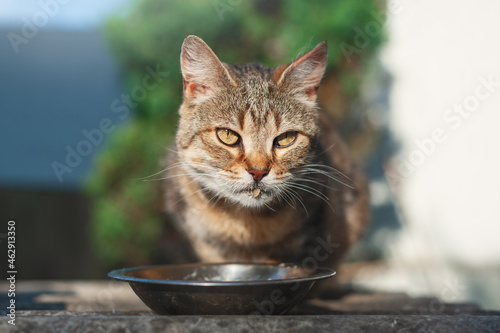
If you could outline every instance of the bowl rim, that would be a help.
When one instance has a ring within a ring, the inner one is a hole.
[[[193,263],[177,265],[154,265],[117,269],[108,273],[108,276],[117,280],[133,283],[155,284],[160,285],[193,286],[205,286],[203,287],[215,286],[219,287],[224,286],[258,286],[278,284],[304,282],[312,282],[329,278],[335,275],[336,271],[330,268],[322,267],[316,267],[313,271],[313,275],[302,277],[295,277],[283,279],[259,280],[219,281],[206,281],[184,280],[163,280],[132,277],[124,274],[136,271],[166,267],[173,268],[185,268],[207,266],[243,265],[250,266],[270,266],[278,268],[287,267],[295,267],[302,268],[301,266],[291,263],[281,263],[277,264],[271,263],[259,263],[237,262],[226,262],[224,263]]]

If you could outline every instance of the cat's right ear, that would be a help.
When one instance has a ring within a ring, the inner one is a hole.
[[[216,90],[229,84],[235,86],[235,82],[226,68],[207,44],[200,38],[194,35],[188,35],[184,41],[182,47],[180,59],[181,67],[184,83],[184,98],[200,100],[213,96]]]

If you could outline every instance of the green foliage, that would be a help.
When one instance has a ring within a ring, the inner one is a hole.
[[[143,81],[151,69],[159,69],[162,73],[167,72],[154,88],[147,89],[145,96],[136,94],[132,102],[136,104],[135,113],[123,126],[114,132],[109,144],[98,157],[95,167],[87,183],[87,191],[93,200],[92,236],[95,241],[97,251],[108,264],[132,264],[147,263],[163,229],[163,223],[158,207],[159,182],[140,180],[161,170],[160,161],[166,153],[174,134],[178,109],[182,96],[182,81],[179,58],[181,45],[187,34],[195,34],[204,39],[225,62],[242,63],[258,61],[270,66],[288,62],[325,39],[329,47],[329,74],[337,81],[341,91],[337,95],[350,99],[356,96],[362,72],[363,60],[370,57],[383,38],[380,34],[369,38],[367,44],[357,48],[355,27],[363,30],[368,22],[376,21],[370,12],[378,10],[374,1],[330,0],[308,1],[267,1],[205,0],[171,1],[142,0],[136,2],[126,16],[110,18],[105,30],[107,38],[126,75],[126,81],[132,95],[136,87],[144,87]],[[340,47],[344,43],[357,49],[348,58]]]
[[[133,120],[115,132],[108,145],[98,158],[96,168],[86,184],[87,191],[94,198],[92,228],[92,237],[98,253],[102,259],[109,263],[122,263],[126,262],[140,264],[148,257],[156,245],[154,241],[162,232],[162,222],[157,212],[157,206],[158,183],[152,181],[148,176],[153,174],[160,169],[160,156],[164,155],[166,150],[162,143],[168,143],[170,135],[164,133],[172,133],[174,127],[164,126],[157,126],[153,123],[137,120]]]

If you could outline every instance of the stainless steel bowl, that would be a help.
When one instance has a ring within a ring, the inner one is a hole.
[[[109,276],[118,280],[127,281],[140,299],[155,312],[159,314],[261,314],[282,314],[288,311],[304,297],[316,281],[331,277],[335,274],[334,270],[326,268],[306,269],[290,264],[266,264],[232,263],[210,264],[199,263],[195,264],[155,266],[121,269],[110,272]]]

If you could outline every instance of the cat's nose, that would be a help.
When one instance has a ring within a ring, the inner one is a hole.
[[[262,179],[263,177],[267,175],[269,171],[265,169],[264,170],[252,169],[247,171],[252,175],[254,180],[258,181]]]

